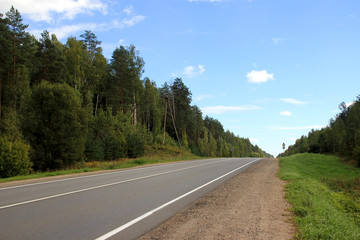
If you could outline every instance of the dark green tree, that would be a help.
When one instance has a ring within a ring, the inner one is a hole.
[[[3,79],[7,79],[7,74],[9,71],[8,69],[11,64],[11,55],[10,48],[11,50],[10,32],[9,28],[8,19],[7,18],[3,18],[3,14],[1,12],[0,14],[0,50],[1,48],[0,55],[0,120],[2,117],[2,109],[3,101],[2,103],[3,95]]]
[[[16,72],[16,66],[19,61],[20,63],[24,61],[23,56],[22,47],[23,49],[24,44],[23,44],[26,39],[26,34],[25,29],[29,26],[22,23],[23,20],[19,11],[12,6],[9,12],[6,13],[7,19],[8,25],[9,23],[9,28],[12,38],[11,50],[12,54],[12,77],[15,78]]]
[[[72,37],[67,39],[67,41],[64,47],[64,53],[65,65],[67,70],[66,83],[75,89],[79,89],[83,87],[86,73],[87,65],[86,67],[87,62],[86,59],[88,54],[82,41],[76,40],[77,39]]]
[[[38,43],[38,53],[37,51],[38,65],[37,74],[35,75],[36,81],[34,81],[38,83],[43,80],[48,81],[52,83],[64,83],[66,80],[66,71],[65,60],[63,52],[63,45],[59,42],[54,34],[50,36],[49,32],[45,30],[41,35],[41,37]]]
[[[140,97],[143,90],[143,85],[140,79],[143,72],[144,62],[142,58],[139,55],[138,51],[135,50],[135,46],[131,45],[129,47],[125,47],[121,46],[114,51],[110,63],[110,71],[111,77],[109,89],[108,94],[108,99],[112,106],[115,111],[120,111],[126,113],[131,111],[132,120],[132,124],[136,126],[137,120],[137,106],[140,102]]]
[[[83,156],[85,144],[88,117],[81,106],[81,100],[80,93],[66,84],[54,84],[45,81],[34,87],[26,109],[26,117],[23,121],[24,134],[34,151],[32,158],[36,169],[56,169],[70,166],[76,162],[81,160]]]

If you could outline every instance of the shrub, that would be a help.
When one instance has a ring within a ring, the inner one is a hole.
[[[104,144],[100,139],[88,138],[85,145],[85,151],[84,153],[86,157],[86,161],[103,161],[104,159]]]
[[[116,135],[109,135],[105,140],[105,159],[107,160],[111,160],[126,157],[125,152],[126,152],[125,149],[126,144],[125,139],[124,139],[122,134],[120,132]]]
[[[127,141],[126,139],[127,145],[128,157],[133,158],[139,157],[143,155],[145,150],[145,143],[141,136],[140,136],[136,133],[135,133],[127,135]]]
[[[21,140],[17,140],[11,141],[4,137],[0,137],[0,177],[4,178],[18,175],[22,175],[29,174],[32,165],[29,159],[28,152],[29,154],[29,145],[25,144]]]

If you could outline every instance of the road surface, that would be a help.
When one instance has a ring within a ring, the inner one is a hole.
[[[10,187],[0,188],[0,239],[135,239],[159,224],[198,198],[232,177],[238,174],[243,170],[261,159],[249,158],[230,158],[228,159],[215,159],[191,161],[119,171],[96,175],[79,177]]]

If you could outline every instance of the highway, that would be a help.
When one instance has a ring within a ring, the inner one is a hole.
[[[130,239],[135,239],[159,224],[200,197],[261,159],[251,158],[223,158],[221,159],[210,159],[158,165],[80,177],[70,177],[65,179],[4,188],[0,188],[0,239]]]

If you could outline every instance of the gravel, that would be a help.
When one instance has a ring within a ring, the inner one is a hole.
[[[148,240],[187,239],[191,240],[206,239],[292,239],[296,229],[292,223],[289,203],[284,198],[285,195],[283,190],[285,183],[276,176],[279,166],[278,159],[265,159],[258,162],[198,200],[157,227],[140,238],[138,240]]]

